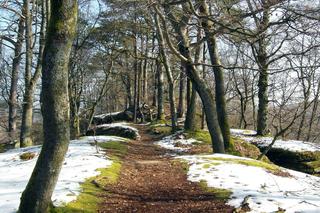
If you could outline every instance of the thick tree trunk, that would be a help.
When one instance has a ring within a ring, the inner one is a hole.
[[[216,94],[215,96],[217,113],[220,127],[221,129],[224,141],[225,147],[227,149],[231,148],[230,135],[230,129],[228,119],[227,109],[225,97],[225,93],[224,76],[223,71],[220,65],[221,65],[218,53],[217,46],[216,38],[214,32],[214,27],[212,22],[209,19],[205,18],[201,22],[204,29],[207,43],[210,57],[212,66],[214,64],[213,70],[215,78],[215,90]],[[205,1],[201,1],[201,5],[199,9],[201,14],[202,14],[206,17],[209,16],[209,11],[208,6]]]
[[[9,129],[8,129],[12,137],[15,138],[16,127],[17,111],[17,93],[18,83],[19,73],[21,58],[21,54],[23,42],[24,34],[24,18],[20,17],[18,25],[17,39],[15,45],[14,56],[12,66],[11,80],[10,91],[9,99],[8,103],[9,107],[9,116],[8,123]],[[22,13],[25,14],[25,10],[23,9]],[[22,7],[25,8],[25,6]]]
[[[51,2],[51,15],[49,31],[47,34],[47,41],[44,53],[42,84],[42,94],[41,92],[44,135],[44,143],[32,175],[22,196],[19,208],[19,213],[32,213],[47,212],[52,194],[54,189],[68,148],[70,132],[69,131],[69,112],[68,87],[68,65],[71,48],[74,36],[76,31],[77,13],[78,6],[76,0],[57,0]]]

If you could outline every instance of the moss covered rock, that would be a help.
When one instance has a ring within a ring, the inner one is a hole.
[[[275,163],[290,169],[296,170],[310,174],[316,175],[320,176],[320,151],[310,152],[312,151],[306,151],[300,152],[288,150],[277,148],[272,148],[267,154],[268,158]],[[265,148],[261,148],[262,151]]]

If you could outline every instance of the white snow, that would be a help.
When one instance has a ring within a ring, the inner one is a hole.
[[[105,127],[121,127],[133,130],[133,131],[137,132],[139,131],[135,128],[131,126],[129,126],[131,125],[125,122],[117,122],[119,123],[116,123],[104,124],[98,126]]]
[[[182,131],[180,131],[176,133],[175,134],[164,137],[164,138],[157,142],[154,143],[166,149],[172,150],[178,152],[184,152],[190,149],[194,144],[195,143],[202,143],[192,138],[188,139],[186,139],[182,133]],[[178,145],[183,145],[183,147],[181,147]],[[185,146],[190,146],[188,147],[184,147]]]
[[[103,118],[107,116],[114,116],[119,114],[123,112],[124,111],[118,111],[120,112],[115,112],[103,114],[96,115],[93,117],[99,118]]]
[[[249,197],[248,202],[251,212],[277,212],[279,208],[284,209],[286,213],[295,212],[320,212],[320,178],[302,173],[282,168],[282,170],[289,173],[292,177],[282,177],[273,174],[260,167],[248,166],[229,161],[217,160],[213,160],[212,157],[227,158],[240,158],[234,156],[217,154],[211,155],[198,155],[178,157],[179,159],[183,159],[189,162],[190,166],[188,173],[188,181],[198,182],[202,180],[206,181],[209,187],[212,187],[231,190],[232,194],[227,204],[238,208],[246,197]],[[250,161],[253,159],[241,158]]]
[[[61,173],[60,173],[58,182],[54,191],[52,199],[56,206],[62,205],[76,199],[81,190],[80,185],[85,179],[98,175],[100,172],[95,170],[99,168],[104,168],[111,165],[112,161],[105,158],[105,156],[101,153],[97,153],[96,147],[89,144],[96,140],[97,142],[120,141],[125,141],[122,138],[110,136],[91,136],[89,137],[84,137],[79,140],[75,140],[71,141],[69,147]],[[41,146],[32,146],[34,147],[15,149],[0,154],[0,213],[11,213],[16,212],[19,205],[21,193],[24,190],[34,168],[37,158],[40,152]],[[26,161],[21,160],[19,156],[26,152],[35,153],[36,157],[30,160]]]
[[[277,139],[273,146],[273,148],[283,149],[286,150],[296,152],[300,152],[309,151],[311,152],[320,151],[320,144],[317,144],[309,142],[293,140],[285,140]],[[251,130],[243,130],[233,129],[232,128],[231,133],[237,136],[250,143],[256,144],[259,147],[265,147],[272,143],[273,138],[271,137],[255,137],[256,132]]]

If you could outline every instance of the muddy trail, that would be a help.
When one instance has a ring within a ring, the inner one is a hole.
[[[168,151],[161,148],[153,144],[153,142],[159,140],[159,136],[152,135],[148,132],[148,128],[143,126],[137,126],[141,136],[141,141],[132,141],[129,143],[128,152],[124,158],[120,175],[118,182],[114,185],[110,186],[106,189],[109,193],[104,199],[104,203],[101,204],[99,212],[151,212],[163,213],[192,212],[232,212],[233,208],[225,204],[225,201],[216,198],[213,194],[206,192],[197,184],[187,180],[187,176],[182,164],[167,156]]]

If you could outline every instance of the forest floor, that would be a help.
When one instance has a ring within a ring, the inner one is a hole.
[[[99,212],[180,212],[232,212],[234,208],[225,204],[226,200],[217,198],[213,193],[207,191],[198,184],[188,181],[186,171],[183,164],[177,161],[172,160],[168,155],[168,150],[156,146],[153,142],[160,140],[161,137],[150,133],[148,126],[137,126],[142,140],[129,142],[128,147],[128,151],[122,160],[123,162],[121,172],[118,180],[116,184],[108,186],[106,190],[110,193],[104,198],[104,202],[101,204]]]

